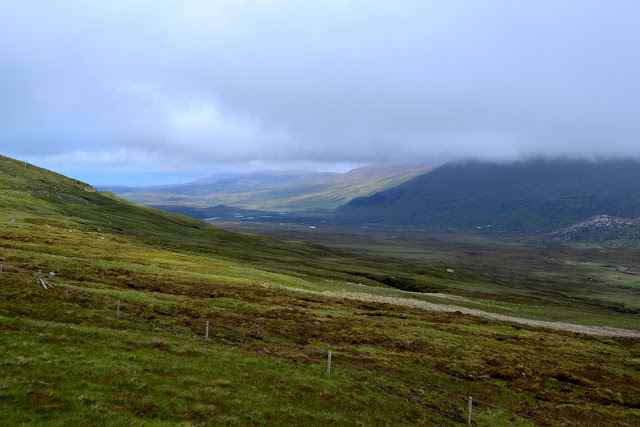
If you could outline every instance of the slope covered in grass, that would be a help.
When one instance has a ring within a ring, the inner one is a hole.
[[[398,292],[386,283],[440,288],[453,280],[479,287],[491,285],[491,279],[462,269],[453,278],[440,271],[447,266],[424,268],[383,258],[344,256],[310,244],[228,232],[188,218],[140,207],[49,172],[11,160],[0,157],[0,264],[0,343],[3,353],[0,387],[0,423],[58,425],[202,425],[206,424],[261,425],[341,424],[346,425],[456,425],[466,421],[467,395],[475,396],[474,422],[485,425],[535,425],[547,421],[563,424],[633,425],[640,413],[639,341],[633,338],[595,337],[523,326],[456,313],[441,313],[408,306],[348,298],[350,292],[422,300],[421,294]],[[39,269],[54,288],[47,290],[35,284]],[[334,353],[331,375],[326,374],[327,351]],[[206,321],[210,321],[209,338],[205,339]]]
[[[64,229],[69,222],[82,233],[92,233],[96,236],[111,234],[126,238],[135,238],[144,243],[174,250],[210,255],[239,262],[250,262],[258,268],[313,277],[363,280],[373,285],[385,286],[378,280],[402,272],[420,284],[412,290],[429,290],[428,278],[413,272],[409,265],[380,260],[359,260],[355,262],[348,256],[337,256],[322,247],[299,242],[285,242],[262,236],[229,232],[186,216],[169,213],[131,203],[110,193],[100,193],[87,185],[52,172],[30,165],[25,170],[24,163],[2,157],[0,163],[0,205],[5,218],[16,218],[25,222],[56,224]],[[362,279],[363,275],[371,277]]]

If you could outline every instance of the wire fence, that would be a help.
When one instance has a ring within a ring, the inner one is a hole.
[[[83,287],[75,285],[71,286],[68,281],[64,281],[53,272],[44,274],[40,271],[0,264],[0,281],[3,275],[14,273],[27,274],[33,277],[33,284],[47,291],[64,292],[63,300],[72,301],[72,292],[78,292],[111,302],[110,311],[116,306],[116,319],[131,320],[133,318],[123,316],[126,308],[137,315],[149,311],[155,316],[162,316],[187,322],[189,327],[179,329],[172,326],[160,330],[161,332],[179,335],[184,335],[224,343],[231,338],[234,345],[248,341],[258,341],[285,348],[294,349],[299,353],[304,353],[311,361],[326,357],[327,349],[308,344],[301,344],[255,331],[203,318],[190,316],[176,312],[169,312],[130,302],[104,294],[105,289]],[[392,397],[406,401],[426,410],[436,413],[452,421],[469,424],[477,424],[471,417],[473,404],[477,407],[484,406],[514,415],[524,420],[542,425],[555,425],[539,417],[470,397],[430,383],[409,378],[377,367],[367,366],[358,361],[351,360],[348,355],[340,356],[336,365],[335,352],[332,365],[332,352],[329,352],[327,371],[347,369],[352,372],[371,373],[408,385],[431,391],[428,402],[410,388],[408,393],[380,384],[373,385]],[[269,355],[301,362],[298,358],[272,351]],[[460,407],[462,402],[468,403],[468,417],[463,416]],[[210,338],[209,333],[212,326],[217,335]],[[200,332],[196,332],[192,322],[199,324]],[[223,330],[228,334],[222,339],[219,335]],[[230,338],[229,333],[237,334]],[[202,334],[203,324],[206,329]]]

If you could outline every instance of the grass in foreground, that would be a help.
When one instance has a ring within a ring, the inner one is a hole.
[[[26,246],[7,257],[1,280],[0,328],[5,355],[3,370],[7,374],[0,387],[0,412],[8,423],[110,424],[147,423],[300,425],[304,423],[370,425],[456,424],[464,421],[465,400],[430,390],[428,384],[560,424],[632,425],[640,412],[640,340],[591,337],[526,328],[455,314],[430,313],[408,308],[306,295],[260,281],[219,281],[219,273],[211,276],[197,268],[205,261],[196,255],[167,254],[166,264],[152,277],[141,245],[138,259],[130,253],[126,280],[103,273],[103,262],[83,256],[54,259],[83,266],[84,280],[66,278],[63,271],[74,271],[70,264],[52,280],[61,284],[50,292],[35,286],[32,270],[10,266],[39,255]],[[538,424],[504,411],[481,406],[474,408],[474,420],[487,425]],[[327,350],[334,351],[332,376],[324,374]],[[365,369],[371,368],[417,381],[417,385]],[[210,341],[204,341],[204,319],[211,319]],[[180,281],[168,266],[173,262],[183,267]],[[69,301],[64,301],[64,280],[71,283]],[[115,318],[116,300],[122,300],[120,320]]]

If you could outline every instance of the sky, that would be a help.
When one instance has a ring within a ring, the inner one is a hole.
[[[221,172],[246,172],[269,169],[343,171],[365,164],[416,162],[434,165],[453,160],[472,159],[503,161],[533,157],[603,158],[640,156],[640,55],[638,51],[640,4],[637,0],[393,0],[291,0],[149,0],[69,1],[1,0],[0,5],[0,153],[63,173],[94,185],[147,185],[183,182]]]

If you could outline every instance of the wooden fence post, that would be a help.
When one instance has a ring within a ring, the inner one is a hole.
[[[331,371],[331,361],[332,355],[331,351],[328,352],[327,367],[327,372],[326,370],[327,375],[329,375]]]
[[[117,319],[121,318],[120,317],[120,300],[118,300],[117,309]]]
[[[207,319],[206,324],[206,328],[205,339],[208,339],[209,337],[209,322]]]
[[[3,266],[4,265],[0,264],[0,274],[2,274],[2,270]]]
[[[469,396],[468,399],[468,426],[471,426],[472,424],[472,411],[473,401],[471,396]]]

